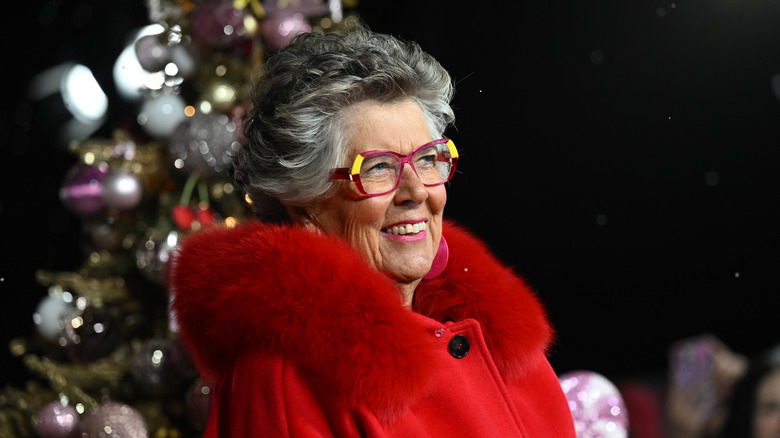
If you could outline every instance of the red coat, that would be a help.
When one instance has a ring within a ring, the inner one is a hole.
[[[553,334],[542,305],[532,290],[509,268],[498,262],[481,242],[457,226],[446,222],[444,230],[451,254],[445,272],[435,279],[422,281],[415,292],[414,311],[402,307],[399,293],[385,276],[370,268],[344,241],[290,226],[273,226],[254,223],[231,229],[211,229],[186,238],[170,267],[173,317],[203,376],[215,383],[215,398],[205,436],[210,437],[543,437],[566,438],[575,436],[571,410],[545,354]]]

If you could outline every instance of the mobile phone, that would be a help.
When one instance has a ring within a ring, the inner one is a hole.
[[[714,412],[720,402],[715,373],[715,345],[712,339],[705,335],[681,339],[670,346],[669,354],[671,378],[676,390],[686,394],[689,400],[698,410],[706,415]]]

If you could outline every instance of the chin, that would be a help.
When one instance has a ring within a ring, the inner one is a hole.
[[[413,265],[408,263],[395,269],[393,268],[382,270],[384,272],[390,277],[402,282],[413,282],[421,279],[430,271],[431,261],[429,258],[427,261],[422,261]],[[412,268],[412,266],[418,266],[418,268]]]

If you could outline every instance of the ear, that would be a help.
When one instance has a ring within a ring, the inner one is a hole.
[[[320,231],[320,228],[308,208],[300,206],[288,205],[283,205],[286,211],[293,222],[298,225],[313,231]]]

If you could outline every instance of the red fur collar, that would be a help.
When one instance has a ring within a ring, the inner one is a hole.
[[[413,313],[400,306],[400,296],[385,276],[371,269],[345,242],[294,227],[252,223],[232,229],[213,228],[186,238],[170,268],[173,313],[180,328],[181,339],[190,347],[203,376],[215,378],[228,369],[238,353],[250,347],[285,353],[305,373],[321,381],[332,382],[335,389],[378,410],[398,406],[412,394],[424,392],[428,374],[437,367],[424,365],[430,360],[425,333]],[[498,262],[481,242],[456,225],[446,222],[444,232],[450,248],[450,260],[444,273],[435,279],[422,281],[415,294],[415,311],[439,321],[473,318],[481,323],[487,345],[502,375],[510,380],[519,378],[551,341],[552,333],[544,311],[533,291],[509,268]]]

